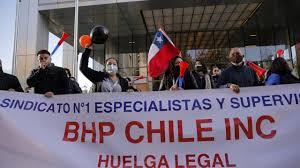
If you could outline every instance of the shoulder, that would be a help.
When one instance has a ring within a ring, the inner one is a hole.
[[[7,78],[18,78],[15,76],[7,73],[3,73],[3,77],[4,76]]]
[[[12,82],[13,81],[14,82],[18,82],[19,80],[18,79],[15,75],[7,74],[8,73],[3,73],[4,79],[5,77],[7,81],[8,80]]]
[[[272,73],[269,77],[268,79],[272,80],[277,79],[281,78],[280,77],[280,75],[275,73]]]
[[[49,69],[56,72],[65,73],[65,72],[64,68],[56,66],[53,66],[49,67]]]
[[[120,81],[124,83],[128,83],[128,81],[124,78],[119,75],[118,76]]]
[[[232,66],[230,66],[228,67],[222,71],[221,75],[226,75],[233,71],[234,70]]]

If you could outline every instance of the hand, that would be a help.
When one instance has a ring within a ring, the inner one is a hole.
[[[174,91],[179,90],[178,86],[177,85],[173,85],[170,89],[170,91]]]
[[[31,89],[31,87],[26,87],[25,89],[25,93],[29,93]]]
[[[11,88],[9,89],[7,90],[9,91],[15,91],[15,90]]]
[[[86,44],[85,48],[88,48],[92,50],[93,48],[92,42],[91,44]]]
[[[54,93],[52,92],[47,92],[43,95],[48,98],[49,98],[53,97]]]
[[[239,86],[234,84],[230,84],[229,88],[231,88],[229,89],[236,93],[239,93],[240,91],[240,90]]]

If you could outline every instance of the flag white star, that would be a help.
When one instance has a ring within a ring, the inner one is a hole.
[[[164,42],[163,41],[162,37],[160,36],[158,37],[157,37],[156,41],[160,43]]]

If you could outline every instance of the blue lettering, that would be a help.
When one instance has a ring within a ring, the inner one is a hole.
[[[66,103],[63,105],[64,113],[69,113],[70,111],[70,105],[67,103]]]
[[[32,101],[26,101],[25,105],[24,110],[31,110],[34,104]]]
[[[124,102],[124,112],[132,112],[131,105],[132,102],[128,101],[126,102]]]
[[[245,99],[247,100],[245,103],[244,99],[245,100],[242,96],[240,99],[241,101],[242,107],[246,108],[250,107],[250,98],[248,97]],[[247,103],[247,104],[246,105],[246,103]]]
[[[192,110],[195,110],[197,108],[200,110],[202,110],[201,106],[198,100],[196,98],[193,103]]]
[[[216,98],[216,99],[220,106],[220,109],[223,109],[223,105],[225,100],[225,98],[219,99],[220,98]]]
[[[270,98],[269,94],[268,96],[262,96],[263,105],[266,107],[267,106],[272,106],[271,102],[270,104],[267,103],[272,101],[270,99]]]
[[[231,98],[230,103],[231,101],[231,107],[235,109],[239,108],[240,106],[240,104],[238,102],[238,98]]]
[[[14,104],[15,100],[13,99],[11,103],[9,108],[12,108]]]
[[[176,111],[180,111],[181,109],[180,101],[178,100],[173,100],[172,104],[173,106],[173,110]],[[177,107],[177,108],[176,109],[176,107]]]
[[[159,102],[159,111],[167,111],[168,109],[167,108],[163,108],[163,104],[161,100]]]
[[[112,103],[110,102],[105,102],[104,105],[104,112],[109,113],[113,112],[112,111]]]
[[[102,113],[103,112],[102,109],[102,102],[96,102],[95,105],[95,113]]]
[[[289,93],[289,98],[284,94],[283,96],[289,105],[293,104],[292,103],[292,96],[294,95],[290,94]]]
[[[47,104],[43,102],[39,104],[38,107],[38,111],[40,112],[44,112],[46,109]],[[43,105],[44,105],[44,108],[40,107]]]
[[[185,110],[188,110],[188,102],[190,102],[190,100],[186,99],[187,100],[182,100],[180,101],[184,102],[185,106]]]
[[[57,103],[58,107],[58,113],[60,113],[62,108],[60,107],[64,104],[62,103]],[[74,102],[74,111],[75,111],[77,107],[76,106]],[[78,103],[78,110],[79,112],[80,104],[80,103]]]
[[[137,101],[133,103],[133,108],[135,112],[141,112],[143,109],[143,107],[137,108],[137,104],[141,105],[142,107],[143,103],[141,101]]]
[[[149,112],[153,110],[156,111],[158,111],[158,109],[155,103],[155,101],[151,101],[149,107],[147,111]]]
[[[21,104],[19,100],[16,100],[16,102],[14,107],[15,109],[18,105],[18,109],[22,109],[24,104],[24,101],[20,101],[22,102]]]
[[[280,95],[272,95],[272,98],[275,106],[277,106],[277,102],[278,102],[282,103],[280,104],[283,105],[282,98]]]
[[[252,97],[251,97],[253,105],[253,107],[256,107],[256,104],[260,102],[260,98],[258,96],[254,96]]]
[[[4,99],[2,102],[1,107],[5,108],[9,106],[11,100],[9,99]]]
[[[211,100],[209,99],[203,99],[203,102],[201,102],[205,105],[202,107],[206,110],[207,110],[211,109],[212,105],[211,107]]]
[[[47,112],[51,111],[52,112],[54,113],[55,112],[54,109],[54,104],[52,103],[48,108],[46,111]]]
[[[119,109],[122,107],[122,103],[120,102],[114,102],[114,112],[118,111],[116,110]]]

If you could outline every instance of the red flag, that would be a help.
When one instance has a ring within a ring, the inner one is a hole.
[[[189,65],[189,64],[183,61],[179,63],[180,71],[180,75],[178,76],[183,77],[185,72]]]

